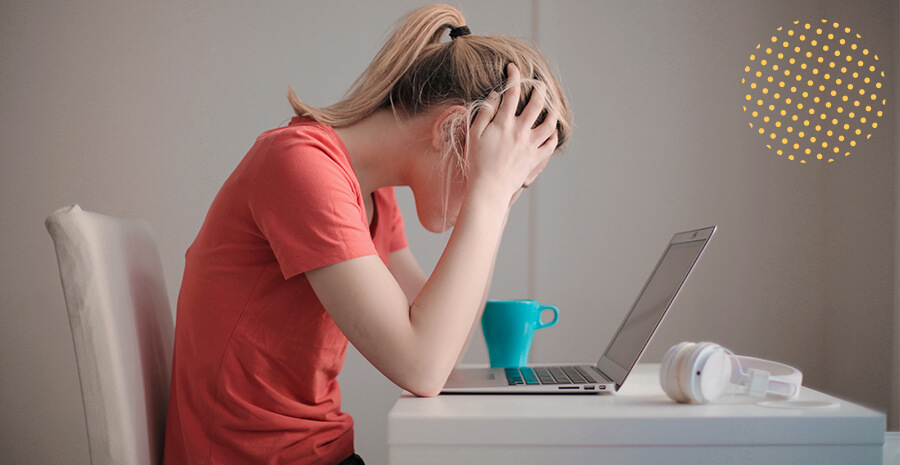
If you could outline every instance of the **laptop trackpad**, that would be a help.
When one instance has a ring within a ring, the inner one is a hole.
[[[449,388],[454,387],[467,387],[475,385],[489,386],[494,385],[498,382],[497,374],[498,370],[487,368],[457,368],[451,372],[445,387]],[[504,375],[500,380],[504,386],[507,383]]]

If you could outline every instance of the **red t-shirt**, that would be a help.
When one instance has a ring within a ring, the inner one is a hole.
[[[341,411],[340,392],[336,378],[341,369],[348,342],[316,297],[305,276],[306,271],[361,256],[376,254],[387,264],[389,252],[407,247],[401,215],[391,187],[374,192],[375,214],[370,229],[360,188],[346,149],[332,128],[296,117],[289,126],[263,133],[219,191],[196,239],[187,252],[184,276],[178,301],[174,358],[165,447],[165,464],[335,464],[353,453],[352,417]]]

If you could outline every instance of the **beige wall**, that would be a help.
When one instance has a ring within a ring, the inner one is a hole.
[[[654,362],[669,345],[682,340],[716,340],[741,353],[786,361],[805,371],[807,384],[885,411],[893,408],[891,427],[896,430],[900,351],[897,303],[898,181],[896,109],[851,159],[828,165],[801,165],[773,156],[748,129],[741,109],[740,71],[753,46],[790,20],[827,17],[853,26],[897,75],[897,2],[888,1],[835,1],[664,2],[530,2],[460,1],[475,33],[495,32],[536,38],[559,69],[576,115],[576,132],[569,151],[551,164],[538,183],[517,204],[504,240],[491,293],[493,297],[534,297],[560,306],[560,325],[538,334],[533,361],[593,360],[602,349],[673,231],[715,224],[721,228],[644,358]],[[0,223],[5,240],[0,243],[0,445],[6,464],[88,463],[77,373],[53,249],[41,222],[54,208],[79,201],[85,209],[149,220],[158,236],[173,304],[179,285],[184,256],[218,187],[260,132],[283,123],[291,114],[283,96],[289,82],[313,105],[336,100],[373,56],[391,22],[420,2],[266,2],[264,8],[247,2],[32,2],[13,0],[0,3]],[[342,379],[345,407],[357,420],[357,448],[372,463],[386,462],[386,414],[399,391],[351,349]],[[417,224],[409,191],[399,191],[412,247],[427,270],[436,262],[446,237],[428,235]],[[483,342],[476,337],[466,361],[486,361]],[[896,76],[884,91],[896,108]]]

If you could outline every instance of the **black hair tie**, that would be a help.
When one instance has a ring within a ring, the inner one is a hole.
[[[470,29],[466,26],[456,27],[451,29],[448,36],[452,39],[456,39],[456,38],[461,36],[470,35],[471,33]]]

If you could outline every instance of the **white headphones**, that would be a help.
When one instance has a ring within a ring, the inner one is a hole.
[[[750,357],[736,355],[719,345],[711,342],[694,343],[690,342],[683,342],[669,348],[662,361],[660,371],[660,383],[667,396],[678,402],[708,403],[720,398],[731,385],[736,386],[735,393],[745,394],[755,397],[765,397],[770,394],[785,399],[796,399],[799,394],[802,381],[802,373],[795,368],[781,363]]]

